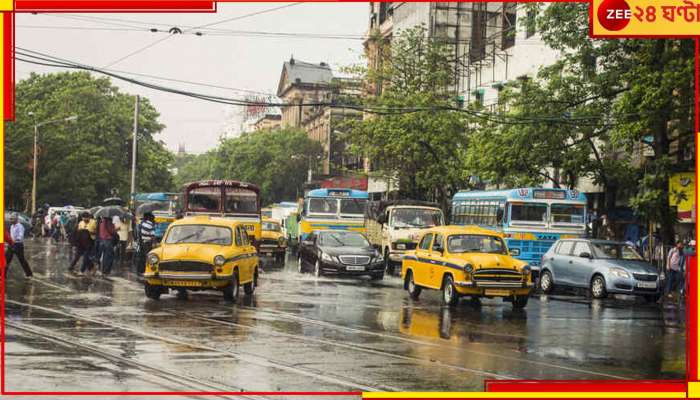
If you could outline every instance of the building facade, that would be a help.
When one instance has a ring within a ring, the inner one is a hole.
[[[282,118],[282,114],[273,114],[267,113],[256,120],[252,125],[252,131],[255,132],[259,131],[276,129],[281,127]]]

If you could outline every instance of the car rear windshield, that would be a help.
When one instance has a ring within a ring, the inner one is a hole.
[[[230,228],[210,225],[179,225],[172,228],[165,239],[165,244],[177,244],[181,243],[198,244],[207,244],[232,245],[232,232]]]
[[[506,254],[506,248],[501,238],[494,236],[467,234],[461,234],[459,235],[453,235],[449,236],[447,245],[449,253],[483,253]]]
[[[592,243],[595,253],[596,258],[607,259],[613,259],[632,260],[641,261],[643,259],[632,246],[614,243]]]

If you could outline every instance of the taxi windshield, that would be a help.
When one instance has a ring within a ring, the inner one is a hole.
[[[217,226],[205,225],[180,225],[172,227],[165,240],[165,244],[178,244],[182,243],[197,244],[207,244],[232,245],[232,233],[230,228]]]
[[[262,222],[262,230],[265,231],[272,231],[279,232],[281,229],[279,224],[272,222]]]
[[[506,248],[501,238],[494,236],[469,234],[450,235],[447,242],[448,251],[451,253],[481,253],[506,254]]]

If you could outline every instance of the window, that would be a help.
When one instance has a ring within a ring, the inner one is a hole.
[[[262,230],[265,231],[269,231],[280,232],[281,230],[280,225],[274,222],[267,221],[263,221],[265,222],[262,222]]]
[[[418,247],[422,250],[429,250],[433,234],[429,233],[424,236],[423,237]]]
[[[340,199],[340,213],[343,214],[360,215],[364,215],[365,210],[367,202],[367,199],[349,198],[351,199]]]
[[[244,213],[248,214],[253,213],[257,213],[258,209],[257,195],[255,191],[243,188],[227,187],[225,189],[225,213]]]
[[[545,223],[547,220],[547,204],[541,203],[511,203],[511,221],[536,222]]]
[[[572,251],[574,242],[570,241],[562,241],[558,247],[556,253],[560,255],[570,255]]]
[[[515,42],[516,30],[516,3],[512,2],[503,3],[502,26],[502,49],[507,49],[514,46]]]
[[[208,244],[230,245],[232,240],[231,230],[229,228],[209,225],[180,225],[172,228],[164,242],[170,244],[185,243]]]
[[[242,246],[242,242],[241,229],[240,227],[236,227],[235,231],[236,237],[235,239],[237,247],[238,246]]]
[[[438,252],[436,251],[440,251],[445,248],[444,247],[443,243],[443,239],[442,235],[438,234],[437,234],[433,243],[432,250]]]
[[[450,253],[483,253],[506,254],[506,248],[501,238],[494,236],[467,234],[461,234],[459,235],[451,235],[448,239],[448,249]]]
[[[438,225],[442,225],[442,212],[435,210],[417,208],[395,208],[391,216],[392,220],[389,226],[407,228],[430,228]],[[460,213],[462,206],[458,206],[456,213]]]
[[[250,241],[246,230],[244,229],[246,228],[241,227],[240,229],[241,233],[242,245],[244,245],[245,246],[250,244]]]
[[[327,198],[310,198],[308,201],[308,214],[337,214],[337,206],[338,204],[337,199]]]
[[[584,214],[585,208],[583,205],[569,204],[551,204],[551,216],[550,218],[552,223],[580,224],[584,224]]]
[[[366,238],[361,234],[357,232],[345,232],[340,231],[336,232],[322,232],[319,236],[319,244],[323,246],[340,247],[369,247],[370,245]]]
[[[581,256],[582,253],[588,253],[589,255],[593,254],[591,252],[590,246],[585,242],[576,242],[574,247],[574,251],[573,254],[578,257],[582,257]]]
[[[595,250],[595,254],[597,258],[610,259],[637,260],[642,260],[642,257],[637,253],[635,249],[628,245],[616,243],[592,243]]]
[[[535,34],[536,30],[536,12],[533,10],[529,10],[528,12],[527,10],[526,25],[526,33],[525,37],[526,39],[531,37]]]
[[[220,212],[221,192],[221,187],[203,187],[193,189],[187,193],[188,199],[188,206],[189,210],[194,211]]]

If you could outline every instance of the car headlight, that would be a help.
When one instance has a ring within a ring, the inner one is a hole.
[[[405,250],[406,248],[406,244],[404,243],[397,243],[395,247],[396,247],[397,250]]]
[[[464,266],[465,273],[472,273],[473,271],[473,266],[469,263]]]
[[[383,257],[382,253],[378,252],[375,255],[375,262],[382,262],[384,261],[384,257]]]
[[[321,259],[322,261],[333,262],[334,260],[332,256],[328,254],[325,253],[321,253]]]
[[[522,274],[526,276],[530,274],[532,270],[530,265],[526,265],[521,269]]]
[[[149,265],[157,265],[159,261],[159,257],[155,254],[154,253],[150,253],[147,258]]]
[[[621,268],[620,268],[615,267],[610,269],[610,273],[618,277],[623,278],[631,278],[631,276],[628,271],[625,270]]]
[[[224,256],[220,255],[218,255],[214,257],[214,264],[217,266],[222,266],[225,264],[225,260]]]

